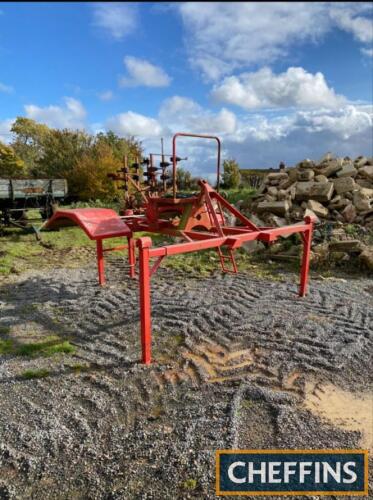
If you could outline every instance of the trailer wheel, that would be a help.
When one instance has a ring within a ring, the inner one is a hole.
[[[26,211],[11,211],[10,214],[10,219],[12,219],[16,221],[19,221],[23,219],[26,219]]]

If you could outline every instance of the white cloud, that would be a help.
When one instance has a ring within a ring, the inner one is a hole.
[[[360,106],[347,105],[337,110],[333,110],[322,108],[315,110],[301,111],[269,117],[265,115],[261,114],[246,116],[239,121],[236,134],[232,135],[229,139],[233,142],[243,142],[249,138],[262,143],[267,142],[280,140],[287,137],[294,132],[301,132],[305,136],[308,134],[321,133],[332,134],[337,138],[344,140],[350,139],[355,136],[372,128],[373,118],[372,106]],[[297,143],[297,147],[301,148],[301,144]],[[275,146],[276,142],[271,144]]]
[[[13,119],[7,119],[0,121],[0,141],[5,142],[5,143],[10,142],[11,138],[11,134],[10,130],[12,125],[15,120],[15,118],[11,118]]]
[[[372,4],[351,4],[341,3],[340,5],[336,4],[331,6],[330,13],[331,18],[339,28],[350,33],[359,41],[365,43],[371,43],[373,40],[373,24],[371,16],[372,14]],[[359,14],[370,10],[370,17],[368,11],[368,17]]]
[[[212,3],[186,2],[180,5],[180,11],[187,34],[187,42],[190,53],[190,62],[203,72],[204,76],[210,79],[217,79],[235,69],[255,64],[268,63],[287,54],[289,47],[292,43],[308,40],[314,40],[324,34],[328,27],[324,4],[307,2],[289,3],[284,2],[272,3],[241,2]]]
[[[345,98],[335,94],[334,90],[328,87],[323,74],[319,72],[315,74],[309,73],[301,67],[289,67],[285,73],[275,75],[270,68],[266,67],[255,72],[226,77],[221,84],[214,86],[212,94],[215,100],[240,106],[245,109],[263,108],[306,107],[335,107],[345,102]]]
[[[9,94],[14,92],[14,88],[10,86],[0,82],[0,92],[8,93]]]
[[[163,130],[160,124],[156,119],[130,111],[123,113],[121,113],[107,120],[106,125],[106,130],[111,130],[120,135],[130,136],[135,135],[133,136],[148,137],[161,136]]]
[[[129,56],[124,57],[124,63],[126,67],[128,75],[121,78],[120,81],[120,86],[124,87],[127,86],[137,86],[160,87],[164,87],[170,85],[171,79],[161,67],[151,64],[149,61]]]
[[[350,105],[344,104],[336,108],[321,107],[310,109],[270,112],[235,114],[225,109],[214,112],[203,107],[191,99],[180,96],[174,96],[162,102],[157,117],[144,116],[130,111],[116,115],[106,122],[105,129],[110,129],[121,135],[138,135],[142,140],[146,151],[158,152],[160,148],[159,137],[165,137],[166,153],[170,152],[172,136],[176,131],[217,135],[222,139],[223,158],[230,157],[236,158],[242,167],[258,168],[278,165],[281,160],[291,165],[306,157],[313,158],[321,157],[327,150],[339,155],[357,156],[361,154],[372,155],[372,128],[373,116],[372,107],[368,105]],[[215,145],[212,141],[181,140],[178,146],[178,154],[190,157],[184,166],[194,174],[205,177],[212,176],[215,169],[216,154]]]
[[[349,105],[336,112],[332,112],[324,110],[312,111],[299,111],[294,122],[294,127],[303,129],[308,132],[330,132],[344,140],[350,139],[352,137],[372,128],[372,122],[373,114],[363,110],[359,110],[357,106]]]
[[[116,40],[121,40],[126,36],[134,32],[137,27],[137,10],[135,5],[128,3],[105,2],[107,3],[99,3],[94,5],[93,16],[94,19],[93,24],[103,30]]]
[[[337,155],[355,157],[361,154],[372,155],[372,126],[373,118],[372,107],[347,105],[337,110],[324,109],[301,111],[274,116],[270,116],[262,114],[252,115],[247,115],[239,121],[236,133],[226,136],[223,142],[223,146],[230,156],[236,157],[242,168],[261,168],[278,165],[279,161],[285,161],[289,166],[305,158],[319,158],[327,151],[331,151]]]
[[[248,68],[260,64],[269,64],[277,59],[287,57],[292,46],[296,44],[319,41],[328,32],[336,27],[351,33],[360,42],[366,43],[372,39],[371,31],[372,27],[369,17],[369,3],[354,3],[344,2],[339,5],[326,2],[241,2],[215,2],[186,2],[179,5],[179,9],[186,32],[186,45],[188,49],[190,63],[201,72],[205,79],[216,80],[238,69]]]
[[[369,57],[373,57],[373,48],[362,48],[361,51],[365,56]]]
[[[99,99],[103,101],[109,101],[113,99],[114,95],[112,91],[110,90],[106,90],[108,91],[104,91],[98,94]]]
[[[215,113],[203,108],[197,103],[191,99],[178,96],[174,96],[165,100],[161,106],[159,114],[159,118],[162,123],[167,123],[172,131],[175,132],[183,130],[196,133],[208,133],[212,134],[233,133],[236,127],[236,117],[232,112],[224,108]]]
[[[85,125],[86,111],[84,107],[80,101],[71,97],[64,97],[65,107],[54,105],[44,107],[40,107],[33,104],[25,105],[25,109],[27,117],[46,124],[55,128],[68,128],[75,129],[84,128]]]

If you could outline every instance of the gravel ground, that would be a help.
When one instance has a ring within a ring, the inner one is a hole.
[[[137,283],[126,278],[127,269],[116,260],[108,260],[108,286],[98,288],[95,265],[92,258],[88,267],[29,272],[2,283],[0,290],[0,327],[10,327],[9,335],[20,343],[29,338],[41,339],[54,332],[77,346],[74,354],[30,358],[8,355],[0,356],[0,498],[71,499],[140,499],[215,498],[215,449],[235,448],[355,448],[361,446],[364,429],[322,417],[317,410],[317,394],[330,385],[354,398],[364,398],[372,388],[373,281],[368,278],[313,280],[308,297],[301,299],[296,296],[296,276],[285,274],[283,282],[273,282],[243,274],[196,279],[161,268],[152,280],[153,333],[153,364],[148,368],[137,363],[140,351],[137,294]],[[21,375],[25,370],[47,368],[50,375],[40,379],[24,380]],[[311,396],[313,405],[306,404]]]

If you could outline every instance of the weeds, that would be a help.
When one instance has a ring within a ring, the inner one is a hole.
[[[191,478],[186,480],[182,483],[183,490],[195,490],[197,486],[197,480]]]
[[[75,351],[75,347],[66,340],[62,341],[58,336],[51,336],[46,338],[43,342],[16,344],[13,339],[0,340],[0,354],[12,354],[18,356],[24,356],[33,357],[40,356],[49,357],[59,353],[70,354]]]
[[[43,378],[47,377],[50,373],[50,371],[46,369],[29,369],[24,371],[21,375],[22,378],[26,380]]]

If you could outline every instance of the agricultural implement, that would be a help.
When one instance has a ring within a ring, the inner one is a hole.
[[[223,272],[237,273],[234,251],[249,241],[260,241],[270,243],[276,241],[279,237],[299,233],[303,241],[303,252],[301,265],[299,295],[305,296],[307,288],[310,254],[314,219],[308,215],[302,223],[277,228],[269,227],[258,227],[224,198],[219,192],[221,145],[219,138],[214,136],[183,133],[176,133],[172,141],[172,166],[171,183],[161,195],[155,190],[144,190],[143,203],[137,211],[121,217],[111,210],[99,209],[81,209],[57,211],[44,227],[51,229],[72,223],[80,225],[90,238],[96,240],[99,282],[102,286],[105,282],[104,265],[104,252],[128,248],[130,276],[136,278],[136,245],[138,252],[138,279],[139,285],[142,361],[145,365],[151,363],[151,305],[150,284],[151,278],[161,264],[164,258],[168,256],[216,248]],[[176,148],[179,137],[198,138],[215,141],[217,145],[217,180],[215,189],[204,180],[199,181],[200,192],[196,194],[188,194],[178,193],[176,172],[178,159]],[[153,248],[151,237],[133,238],[138,231],[177,237],[180,242]],[[103,240],[115,236],[126,236],[128,244],[104,249]],[[236,219],[236,226],[226,224],[228,213]]]

